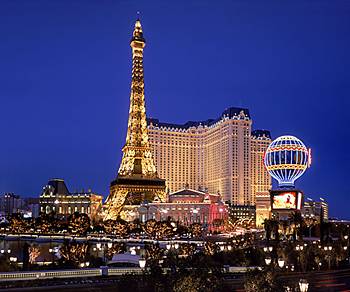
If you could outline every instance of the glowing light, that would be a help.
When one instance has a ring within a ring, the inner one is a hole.
[[[285,263],[283,259],[278,259],[278,264],[280,268],[284,268],[283,267]]]
[[[281,136],[273,141],[269,146],[266,151],[264,157],[264,164],[267,170],[271,176],[277,180],[280,186],[286,186],[293,187],[295,180],[302,176],[305,171],[311,164],[311,150],[307,148],[302,141],[297,138],[293,136]]]
[[[143,257],[139,259],[139,265],[141,269],[144,269],[146,265],[146,259],[144,259]]]

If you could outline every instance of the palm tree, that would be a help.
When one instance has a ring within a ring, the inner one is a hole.
[[[301,241],[303,237],[303,232],[304,222],[302,216],[300,212],[294,211],[290,216],[290,220],[294,226],[293,235],[295,241],[299,239],[299,237]]]
[[[273,232],[272,226],[273,228],[272,224],[272,220],[268,219],[265,219],[263,225],[264,225],[265,233],[266,240],[269,242],[271,240],[272,230]]]

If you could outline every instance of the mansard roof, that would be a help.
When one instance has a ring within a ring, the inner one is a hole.
[[[210,126],[216,123],[226,117],[232,119],[230,118],[238,117],[243,113],[245,117],[245,118],[249,119],[251,118],[249,112],[249,110],[245,108],[231,107],[225,110],[218,118],[214,119],[208,119],[204,121],[187,121],[187,122],[183,124],[179,124],[169,123],[160,122],[159,119],[153,118],[148,118],[147,121],[148,125],[153,124],[154,126],[163,127],[176,128],[187,129],[191,127],[199,127],[200,125],[205,126]]]
[[[271,139],[272,139],[270,131],[266,130],[256,130],[252,131],[251,135],[257,138],[261,137],[265,137]]]

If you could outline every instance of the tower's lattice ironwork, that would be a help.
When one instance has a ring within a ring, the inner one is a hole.
[[[144,86],[143,51],[146,43],[144,37],[140,20],[137,19],[130,45],[132,49],[132,76],[128,127],[125,146],[123,148],[123,155],[117,178],[111,182],[110,193],[106,201],[105,219],[116,219],[119,215],[124,219],[131,219],[135,213],[135,207],[145,200],[150,201],[156,200],[165,201],[165,180],[159,178],[156,169],[153,159],[147,131],[146,111],[145,107]]]

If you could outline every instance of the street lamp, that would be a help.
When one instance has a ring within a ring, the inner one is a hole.
[[[53,248],[49,248],[49,253],[51,254],[52,260],[52,264],[54,264],[54,256],[55,250]]]
[[[265,258],[265,261],[266,265],[270,265],[272,260],[269,256],[269,258]]]
[[[285,261],[284,260],[280,258],[279,260],[278,258],[278,266],[282,269],[285,263]]]
[[[309,284],[306,279],[300,279],[299,284],[299,288],[301,292],[307,292],[308,290]]]
[[[130,254],[132,255],[136,255],[136,251],[135,247],[131,247],[130,250]]]
[[[143,257],[142,256],[139,260],[139,265],[142,270],[145,268],[146,264],[146,259]]]
[[[10,262],[17,262],[17,257],[11,257],[9,258]]]
[[[166,249],[169,250],[170,250],[171,246],[171,244],[169,243],[167,244],[166,245]]]
[[[329,251],[328,256],[327,254],[328,260],[328,269],[330,269],[331,263],[331,257],[330,253],[332,249],[332,246],[330,245],[328,246],[324,246],[324,249],[326,252]]]
[[[297,245],[296,248],[297,251],[302,251],[304,248],[305,247],[301,245]]]

